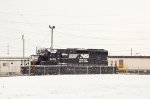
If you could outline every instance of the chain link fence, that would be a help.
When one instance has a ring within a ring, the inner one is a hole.
[[[14,76],[27,75],[56,75],[73,74],[129,74],[134,75],[132,74],[139,75],[150,75],[150,69],[130,69],[119,71],[116,67],[112,66],[75,66],[77,67],[73,66],[60,66],[62,65],[58,66],[42,66],[38,65],[40,66],[25,66],[21,67],[21,71],[20,72],[10,71],[6,72],[0,71],[0,77]]]
[[[59,65],[61,66],[34,66],[22,67],[22,71],[21,71],[23,75],[57,75],[72,74],[115,74],[116,72],[116,67],[100,66],[63,66]]]

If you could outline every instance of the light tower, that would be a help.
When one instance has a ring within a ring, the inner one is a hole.
[[[25,44],[24,35],[22,35],[23,47],[23,59],[25,55]]]
[[[49,28],[51,29],[51,45],[50,50],[53,50],[53,28],[54,30],[55,26],[50,26],[49,24]]]

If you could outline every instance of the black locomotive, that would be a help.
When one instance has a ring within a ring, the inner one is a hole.
[[[31,55],[31,59],[30,66],[22,66],[22,73],[25,74],[39,75],[50,74],[99,74],[112,73],[116,73],[116,68],[114,67],[110,67],[109,68],[107,59],[108,55],[108,51],[103,49],[85,49],[73,48],[70,48],[66,49],[52,49],[54,50],[46,49],[38,50],[37,53],[37,55]]]

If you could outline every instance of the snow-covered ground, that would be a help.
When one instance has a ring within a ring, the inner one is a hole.
[[[8,77],[0,77],[0,99],[150,99],[150,76],[146,75],[117,75],[113,74],[115,75],[61,75],[41,76],[28,76]]]

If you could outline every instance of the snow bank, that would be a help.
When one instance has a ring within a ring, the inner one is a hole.
[[[146,75],[117,75],[113,74],[115,75],[61,75],[41,76],[30,76],[10,77],[1,77],[0,80],[0,99],[150,99],[150,76]]]

